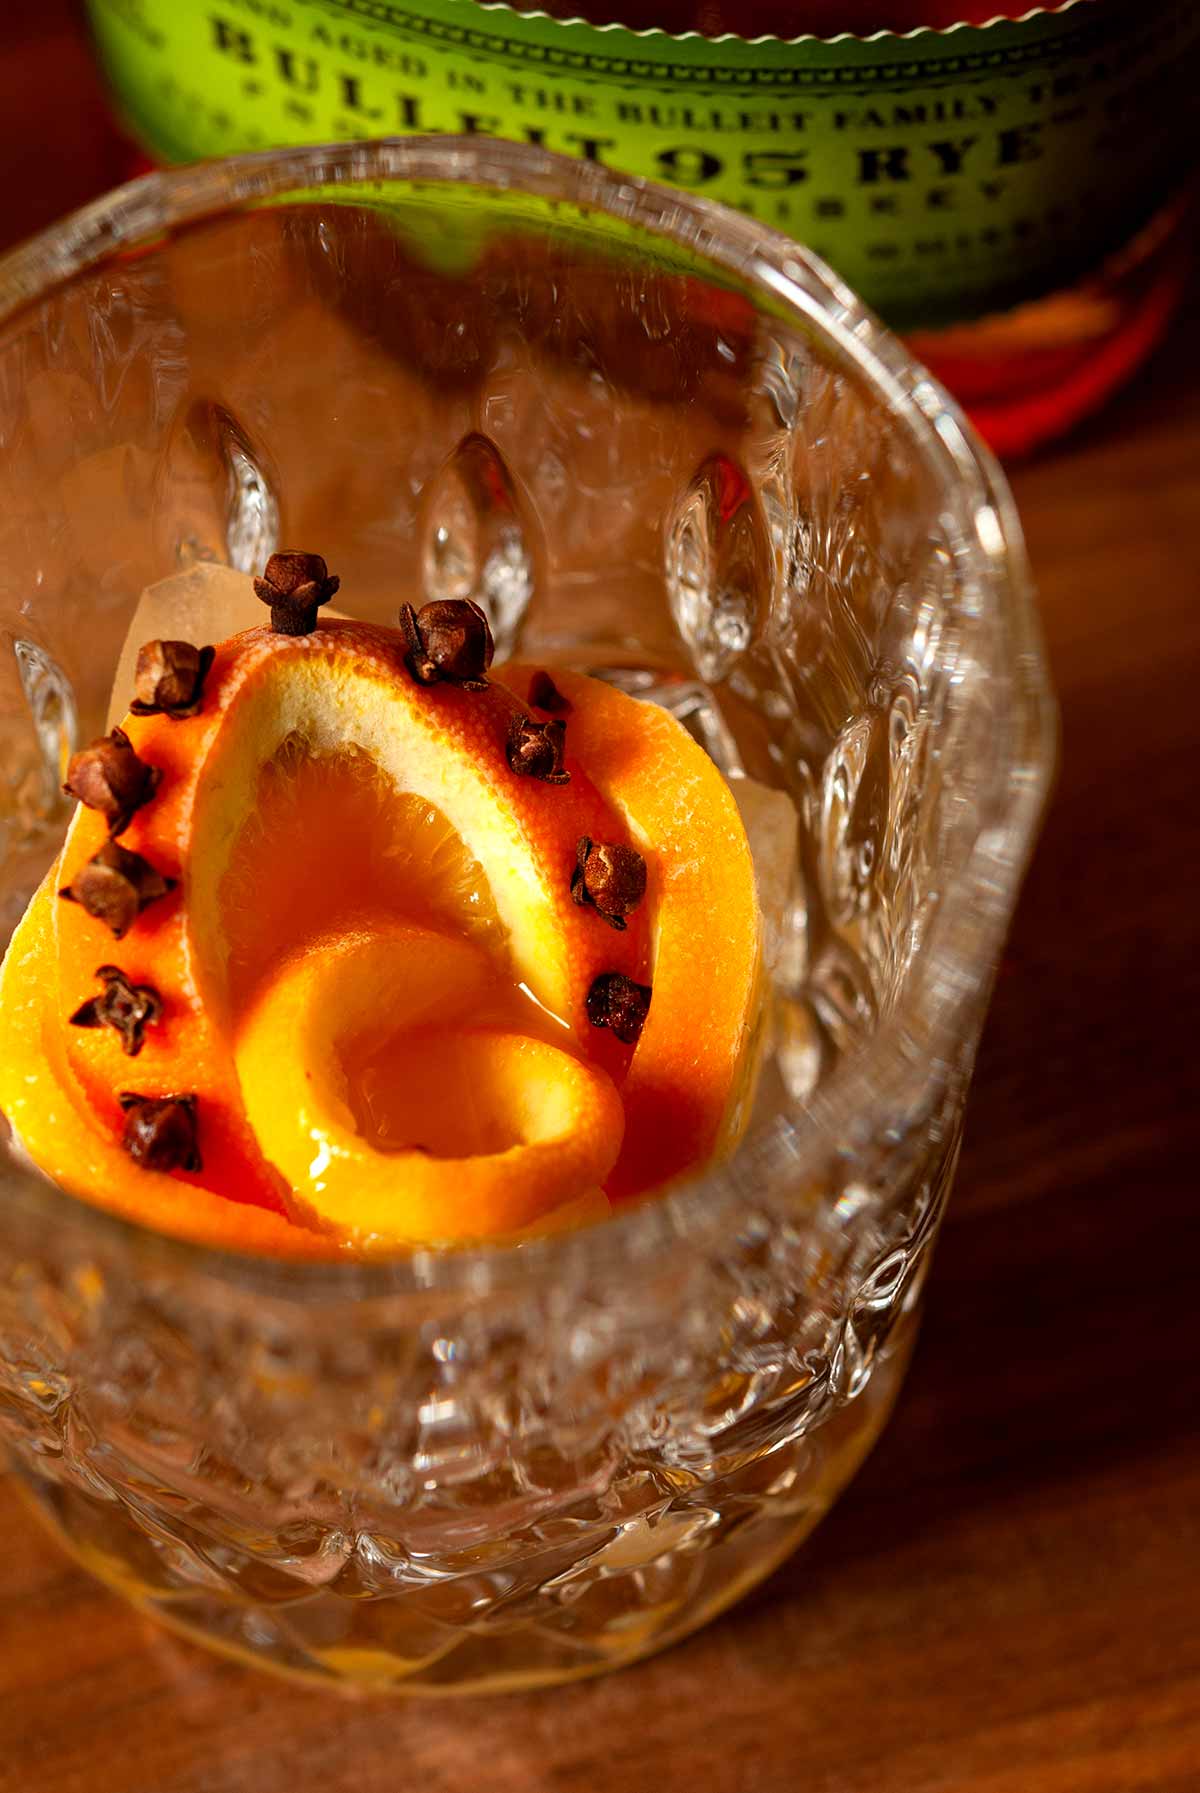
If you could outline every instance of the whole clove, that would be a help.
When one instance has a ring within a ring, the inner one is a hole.
[[[176,881],[161,874],[140,855],[129,851],[111,840],[80,869],[70,884],[59,891],[60,898],[80,905],[88,914],[109,926],[115,938],[121,939],[144,909],[174,888]]]
[[[300,551],[286,550],[271,554],[262,576],[254,578],[254,589],[258,598],[270,607],[272,628],[276,633],[296,637],[310,635],[317,626],[319,608],[332,600],[340,586],[339,577],[329,574],[325,560],[319,555]]]
[[[623,1043],[634,1044],[639,1039],[648,1014],[652,993],[651,987],[641,984],[618,972],[601,973],[589,988],[586,999],[586,1010],[589,1022],[597,1028],[608,1027]]]
[[[163,713],[173,720],[183,720],[196,714],[202,706],[204,685],[215,656],[213,646],[199,648],[185,641],[155,639],[143,645],[139,651],[135,669],[135,687],[131,710],[134,715],[141,716]]]
[[[625,918],[635,910],[645,895],[647,880],[646,862],[640,853],[630,846],[612,843],[596,843],[586,836],[578,841],[576,865],[571,876],[570,892],[577,905],[594,907],[602,918],[617,931],[623,931],[627,924]]]
[[[111,964],[98,967],[95,975],[102,985],[101,994],[82,1004],[70,1017],[70,1025],[85,1028],[110,1027],[119,1035],[125,1055],[137,1057],[144,1044],[146,1028],[161,1020],[163,1006],[159,993],[150,985],[132,983],[121,969]]]
[[[528,698],[530,705],[552,714],[569,713],[572,707],[569,701],[561,692],[546,671],[540,670],[533,674],[530,683]]]
[[[69,762],[64,792],[103,815],[109,825],[110,839],[124,832],[135,813],[151,799],[159,785],[161,772],[140,758],[123,730],[115,727],[110,733],[74,754]]]
[[[180,1170],[196,1173],[203,1168],[198,1143],[195,1095],[146,1096],[135,1092],[120,1092],[118,1100],[126,1116],[122,1144],[134,1162],[144,1169],[161,1172]]]
[[[566,724],[558,719],[541,723],[517,711],[511,718],[506,743],[506,756],[509,767],[517,775],[531,777],[552,784],[566,784],[570,776],[563,766]]]
[[[406,642],[405,662],[416,682],[427,686],[444,680],[471,691],[487,688],[486,674],[494,657],[494,641],[485,612],[471,600],[439,600],[425,604],[418,612],[408,603],[401,608],[399,623]]]

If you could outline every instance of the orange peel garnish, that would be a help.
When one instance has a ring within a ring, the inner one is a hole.
[[[325,618],[308,636],[253,629],[216,647],[196,715],[129,715],[121,725],[156,786],[128,820],[120,840],[164,885],[116,943],[103,918],[57,898],[107,842],[105,816],[83,808],[73,819],[60,860],[17,931],[0,980],[0,1103],[30,1157],[67,1188],[164,1230],[258,1251],[317,1253],[515,1235],[664,1184],[727,1150],[742,1124],[755,1056],[760,927],[753,866],[736,806],[718,770],[672,716],[589,677],[528,667],[492,669],[485,689],[417,682],[401,632]],[[138,1167],[121,1148],[122,1092],[194,1099],[203,1167],[164,1173]],[[95,992],[98,966],[113,959],[127,981],[162,997],[141,1034],[135,1075],[116,1027],[69,1024]],[[393,881],[377,850],[393,826],[421,865],[416,815],[459,870],[428,914],[416,879]],[[517,738],[533,691],[553,693],[554,736],[542,761]],[[606,1024],[589,992],[606,983],[643,992],[633,1026]],[[291,751],[299,767],[296,806],[271,813],[269,772]],[[372,1121],[370,1091],[383,1092],[383,1128]],[[645,897],[629,869],[638,854],[645,862]],[[360,802],[364,767],[375,807]]]
[[[570,705],[570,746],[648,863],[651,952],[647,981],[653,999],[622,1089],[626,1118],[625,1147],[606,1188],[614,1199],[659,1186],[723,1153],[740,1133],[754,1076],[760,1016],[761,928],[752,856],[734,798],[713,761],[667,711],[586,676],[555,669],[554,683]],[[528,690],[534,669],[513,663],[497,673],[515,693]]]
[[[320,941],[290,959],[260,993],[237,1033],[236,1062],[247,1115],[262,1150],[286,1177],[296,1209],[313,1225],[353,1241],[363,1251],[394,1249],[404,1242],[482,1238],[530,1227],[560,1204],[577,1200],[603,1183],[619,1152],[624,1122],[620,1097],[607,1075],[549,1042],[507,1030],[464,1025],[473,1009],[485,1005],[495,974],[482,951],[460,940],[386,922]],[[390,1085],[389,1111],[403,1138],[386,1151],[365,1137],[353,1104],[347,1060],[369,1061]]]

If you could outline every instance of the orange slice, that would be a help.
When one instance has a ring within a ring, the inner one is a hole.
[[[508,934],[498,916],[487,877],[445,815],[429,801],[397,787],[361,749],[314,755],[293,735],[260,770],[254,803],[236,835],[217,894],[229,1004],[236,1015],[276,964],[306,938],[352,925],[359,914],[397,917],[473,941],[504,965]]]
[[[82,809],[73,820],[59,864],[18,933],[0,985],[0,1101],[32,1156],[68,1187],[172,1230],[214,1229],[213,1203],[229,1215],[225,1239],[271,1250],[292,1221],[356,1251],[523,1232],[655,1187],[725,1151],[741,1129],[756,1060],[760,927],[752,861],[735,803],[718,771],[672,716],[583,676],[509,667],[484,689],[414,682],[400,632],[327,619],[307,637],[253,629],[217,648],[196,715],[127,717],[123,728],[157,780],[112,850],[101,813]],[[191,1097],[203,1164],[166,1173],[135,1162],[120,1146],[129,1094]],[[111,877],[141,862],[147,903],[118,937],[86,907],[57,900],[103,850]],[[518,775],[506,754],[523,746],[509,725],[542,702],[566,704],[566,783]],[[151,988],[150,1014],[135,1065],[117,1028],[68,1022],[95,998],[98,969],[114,962],[130,985]],[[597,989],[642,1001],[651,994],[640,1032],[596,1000]]]
[[[117,950],[107,927],[75,905],[54,905],[55,1006],[64,1018],[94,992],[96,967],[116,955],[129,978],[163,994],[163,1021],[148,1031],[135,1074],[111,1029],[67,1029],[63,1050],[77,1089],[101,1128],[119,1137],[121,1090],[194,1093],[203,1131],[203,1169],[173,1172],[171,1179],[286,1212],[296,1212],[287,1183],[263,1152],[245,1115],[229,1043],[236,1010],[276,950],[342,919],[351,896],[409,907],[402,892],[422,881],[430,901],[418,917],[442,926],[469,933],[471,916],[501,953],[508,976],[582,1040],[590,1036],[585,995],[596,975],[613,967],[637,978],[644,966],[647,936],[644,917],[616,936],[570,900],[570,877],[580,836],[611,837],[613,817],[569,751],[570,784],[555,787],[511,773],[503,752],[515,701],[499,684],[478,692],[415,685],[404,665],[404,643],[395,631],[324,620],[313,635],[290,639],[260,628],[218,647],[199,714],[180,721],[157,715],[125,721],[135,751],[161,774],[154,800],[136,813],[120,842],[178,885],[143,911]],[[430,837],[433,858],[448,852],[470,887],[455,894],[456,871],[421,880],[431,855],[398,852],[391,885],[375,888],[379,841],[413,842],[415,818]],[[288,755],[309,764],[310,829],[300,806],[276,828],[260,805],[264,776],[287,785]],[[66,886],[106,841],[102,816],[82,809],[72,822],[57,878]],[[593,1044],[598,1063],[619,1075],[631,1051],[607,1035]]]
[[[262,991],[238,1033],[235,1059],[248,1117],[263,1151],[285,1176],[301,1214],[369,1252],[413,1241],[460,1240],[525,1229],[558,1205],[578,1199],[603,1182],[617,1156],[624,1124],[620,1097],[604,1073],[545,1041],[499,1029],[462,1026],[462,1019],[486,1003],[495,974],[485,955],[467,943],[409,926],[377,922],[313,945],[287,962]],[[367,1140],[355,1112],[364,1079],[349,1068],[364,1061],[386,1079],[388,1128],[398,1143],[388,1151]]]

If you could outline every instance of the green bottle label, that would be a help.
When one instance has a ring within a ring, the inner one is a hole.
[[[1005,308],[1072,283],[1129,240],[1182,182],[1194,157],[1191,90],[1200,35],[1200,7],[1191,0],[1084,0],[1012,21],[895,36],[741,40],[565,23],[471,0],[88,0],[99,53],[132,128],[157,157],[179,161],[286,144],[420,132],[484,133],[523,140],[665,182],[734,206],[811,245],[897,327],[938,326]]]

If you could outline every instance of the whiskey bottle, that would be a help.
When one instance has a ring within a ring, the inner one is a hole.
[[[156,160],[175,161],[284,144],[413,132],[494,133],[591,159],[731,204],[817,249],[959,394],[992,444],[1012,455],[1070,427],[1131,373],[1162,333],[1183,288],[1196,137],[1190,111],[1200,48],[1200,8],[1191,0],[1077,0],[1031,8],[1014,0],[559,0],[513,7],[470,0],[88,0],[98,52],[131,133]]]

